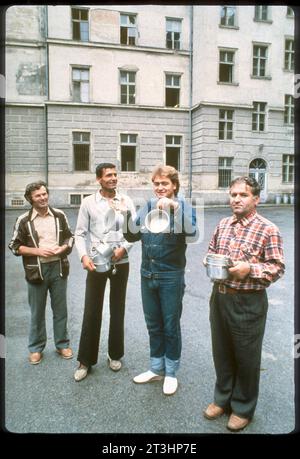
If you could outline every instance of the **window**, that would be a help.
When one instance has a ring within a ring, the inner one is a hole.
[[[253,102],[252,123],[252,131],[264,131],[265,129],[265,125],[266,107],[266,103],[262,102]]]
[[[89,29],[88,14],[88,10],[86,9],[72,8],[72,24],[73,38],[74,40],[87,41],[89,40]]]
[[[166,19],[166,47],[169,49],[180,49],[181,27],[181,20],[175,19]]]
[[[137,139],[137,135],[135,134],[121,134],[120,141],[121,139],[121,171],[136,171],[136,159]]]
[[[255,20],[258,21],[268,21],[268,6],[266,5],[258,5],[260,6],[255,6]]]
[[[229,187],[230,184],[232,179],[232,166],[233,158],[231,157],[219,157],[218,172],[218,187],[221,188],[225,188]]]
[[[293,183],[294,181],[294,155],[285,154],[284,156],[283,154],[282,165],[282,182],[285,183]]]
[[[15,197],[11,199],[11,206],[13,207],[17,207],[24,206],[24,199],[20,197]]]
[[[90,195],[88,194],[83,194],[78,193],[74,194],[70,194],[69,198],[69,202],[71,206],[80,206],[83,198],[84,198]]]
[[[172,166],[179,171],[180,169],[181,158],[182,138],[181,136],[171,135],[167,135],[166,138],[166,165]]]
[[[73,96],[73,101],[78,102],[89,102],[89,69],[83,68],[72,68],[72,74]]]
[[[121,97],[121,104],[135,104],[135,82],[136,74],[135,72],[121,71],[120,70],[120,75]]]
[[[234,53],[235,52],[231,51],[220,50],[219,53],[219,82],[232,83],[233,83],[234,79]]]
[[[292,18],[294,18],[294,12],[293,8],[292,8],[288,6],[287,9],[287,17]]]
[[[73,132],[73,143],[74,165],[74,171],[89,171],[90,155],[90,133],[86,132]]]
[[[229,110],[221,109],[219,111],[219,140],[232,140],[233,130],[233,110]]]
[[[294,69],[294,40],[292,39],[286,39],[285,42],[285,56],[284,69],[286,70],[293,71]]]
[[[221,6],[221,14],[220,23],[223,27],[224,26],[230,27],[235,26],[236,11],[236,7],[232,6]]]
[[[135,45],[136,43],[137,30],[136,27],[136,17],[135,15],[127,14],[121,14],[120,17],[120,42],[121,44],[130,45]]]
[[[180,101],[180,75],[166,74],[166,78],[165,99],[165,106],[170,107],[175,107],[175,108],[179,107]]]
[[[268,46],[254,45],[253,48],[253,68],[252,70],[253,76],[260,77],[265,77],[266,75],[267,53]]]
[[[294,99],[292,95],[285,95],[285,104],[284,119],[284,123],[287,124],[293,124],[294,122]]]

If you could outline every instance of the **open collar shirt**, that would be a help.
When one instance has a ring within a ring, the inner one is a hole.
[[[208,253],[215,253],[229,256],[233,262],[242,261],[247,261],[250,265],[250,273],[245,279],[241,280],[226,279],[223,283],[231,288],[260,290],[266,288],[273,282],[282,277],[285,267],[284,262],[282,238],[277,227],[271,222],[260,215],[255,210],[247,216],[239,220],[234,216],[229,217],[222,219],[216,228],[209,245]]]

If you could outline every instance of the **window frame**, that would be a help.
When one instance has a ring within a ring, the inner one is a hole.
[[[178,172],[182,172],[183,164],[183,141],[184,143],[183,135],[178,133],[174,134],[166,133],[164,139],[164,164],[167,165],[167,148],[179,148],[179,150],[178,169],[177,167]],[[172,143],[167,143],[167,139],[168,137],[172,137]],[[180,143],[176,143],[175,144],[174,139],[179,137]]]
[[[294,72],[295,68],[295,47],[294,38],[292,37],[285,37],[284,46],[284,70],[290,72]],[[291,42],[292,44],[292,49],[287,49],[287,42]]]
[[[222,108],[219,109],[218,128],[218,140],[224,142],[224,141],[228,141],[232,142],[234,139],[234,109]],[[222,123],[224,123],[224,128],[221,132],[220,125]],[[223,132],[224,134],[224,139],[220,138],[220,133]],[[232,119],[228,118],[228,112],[230,112],[232,116]],[[225,112],[224,114],[224,118],[221,117],[221,111]],[[231,134],[231,138],[227,137],[230,132]],[[228,129],[228,125],[230,125],[231,123],[231,129]]]
[[[233,167],[233,163],[234,157],[230,156],[220,156],[218,159],[218,188],[224,189],[228,189],[232,179]],[[222,172],[223,171],[230,171],[230,176],[228,177],[223,177],[221,176]],[[222,180],[226,180],[226,183],[221,183]],[[221,165],[221,160],[225,160],[223,165],[222,163]],[[230,164],[226,164],[229,159]]]
[[[287,125],[293,125],[294,123],[294,109],[295,105],[294,103],[294,99],[293,95],[289,94],[285,94],[284,99],[284,124]],[[287,100],[288,97],[288,102]]]
[[[164,18],[166,19],[165,26],[166,24],[166,48],[171,50],[178,51],[181,49],[182,49],[182,45],[181,41],[182,37],[182,18],[175,18],[168,17]],[[169,31],[168,28],[168,21],[171,22],[171,21],[175,23],[176,21],[180,26],[180,32]],[[171,47],[168,46],[168,33],[171,33]],[[175,40],[174,34],[176,33],[179,33],[179,40]],[[179,46],[177,47],[175,46],[175,42],[177,41],[179,42]]]
[[[268,7],[271,5],[267,5],[263,4],[264,5],[255,5],[254,8],[254,16],[253,20],[256,22],[260,22],[267,23],[271,24],[273,22],[271,19],[271,9]],[[264,7],[266,10],[266,18],[261,17],[263,16]]]
[[[178,108],[180,107],[181,99],[181,78],[182,74],[181,73],[171,72],[165,72],[165,107],[172,108]],[[167,105],[167,89],[173,89],[178,91],[178,103],[174,105]],[[179,82],[178,87],[176,84],[170,84],[172,85],[167,84],[167,78],[170,77],[171,77],[173,82],[174,77],[179,78]]]
[[[238,28],[237,25],[237,9],[235,5],[221,5],[220,8],[220,20],[219,25],[220,27],[229,28]],[[228,8],[229,10],[230,8],[234,10],[233,20],[233,24],[229,24],[227,12]],[[222,20],[223,16],[225,19],[224,23],[223,25]],[[222,13],[225,8],[225,13],[222,17]]]
[[[282,183],[285,184],[294,184],[295,176],[295,155],[293,154],[283,154],[282,157]],[[290,176],[292,176],[292,178],[290,181]],[[292,157],[293,161],[290,161]]]
[[[120,104],[123,105],[136,105],[136,77],[137,71],[131,70],[127,70],[119,69],[119,75],[120,95]],[[126,102],[122,102],[122,98],[123,94],[122,91],[122,87],[126,87]],[[126,76],[127,80],[125,84],[122,81],[122,73],[128,75]],[[134,82],[130,82],[130,75],[134,75]],[[134,87],[134,95],[130,94],[130,88],[131,88]],[[134,102],[130,102],[130,97],[134,97]]]
[[[120,24],[119,28],[120,38],[120,44],[126,46],[137,46],[138,31],[137,28],[137,13],[120,12]],[[130,43],[130,38],[132,38],[128,32],[130,30],[128,29],[135,30],[134,36],[134,43]],[[126,29],[126,43],[122,42],[122,28]],[[122,16],[124,17],[126,16],[128,20],[127,21],[126,25],[122,25]],[[132,25],[131,26],[129,18],[132,17],[134,18],[134,25]]]
[[[251,76],[252,78],[263,79],[270,79],[270,77],[268,73],[269,69],[269,53],[270,45],[266,43],[261,43],[253,42],[252,45],[252,71]],[[258,71],[259,74],[261,66],[261,61],[263,61],[265,65],[264,71],[264,75],[255,74],[254,71],[254,60],[257,59],[258,61],[257,67]],[[259,54],[261,53],[261,49],[265,49],[266,53],[265,52],[265,57],[260,55],[255,55],[255,48],[259,48]]]
[[[120,172],[127,173],[134,173],[139,172],[138,150],[138,144],[139,134],[135,132],[129,132],[125,131],[127,132],[120,132],[119,135],[120,160]],[[130,171],[122,169],[122,149],[123,145],[125,147],[135,147],[134,169],[134,170]],[[128,142],[123,142],[122,140],[122,136],[127,136]],[[130,136],[135,136],[135,141],[131,142]]]
[[[237,49],[233,48],[229,48],[219,47],[218,50],[219,51],[218,56],[218,84],[237,85],[235,78],[236,55],[236,53]],[[230,67],[232,81],[224,81],[220,79],[221,69],[221,65],[225,67],[225,65]],[[233,58],[232,62],[225,61],[221,61],[221,53],[228,53],[232,54]]]
[[[89,66],[78,65],[72,64],[71,67],[71,94],[72,102],[79,103],[90,103],[91,97],[90,90],[91,92],[90,79],[90,73],[91,67]],[[82,80],[84,79],[76,80],[73,77],[73,72],[77,70],[81,72],[86,71],[88,72],[88,80]],[[82,100],[82,99],[82,83],[88,83],[87,100]],[[73,84],[77,82],[81,83],[80,84],[80,100],[75,100],[75,95],[76,91]]]
[[[267,120],[267,104],[266,102],[258,101],[253,101],[252,118],[252,124],[251,128],[252,132],[264,133],[268,130],[266,128],[267,126],[266,122]],[[256,129],[253,129],[254,119],[255,114],[256,118],[255,122],[257,126]],[[261,119],[263,116],[263,128],[261,131],[260,127],[261,123]],[[258,110],[255,111],[255,104],[259,104]],[[264,106],[264,111],[261,111],[261,107],[260,106],[262,103]]]
[[[71,24],[72,36],[72,40],[77,41],[85,42],[89,42],[90,40],[90,21],[89,8],[79,7],[73,6],[75,5],[70,5],[71,11]],[[87,33],[88,35],[87,40],[83,40],[81,36],[82,33],[80,29],[81,29],[79,24],[79,29],[80,39],[74,38],[74,23],[87,23]],[[86,20],[81,20],[81,18],[77,19],[73,19],[73,11],[75,10],[79,11],[80,16],[82,11],[86,11],[87,13],[88,19]]]
[[[71,131],[72,151],[72,172],[75,173],[85,173],[90,172],[91,168],[91,131],[83,130],[73,130]],[[83,169],[81,170],[75,169],[75,150],[74,145],[87,145],[89,146],[88,151],[88,169]],[[74,141],[74,134],[80,134],[82,137],[82,134],[88,134],[90,140],[86,141]]]

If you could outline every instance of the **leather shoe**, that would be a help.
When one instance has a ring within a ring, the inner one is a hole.
[[[115,360],[111,359],[109,355],[107,355],[108,361],[109,366],[111,370],[115,371],[115,372],[120,370],[122,366],[122,365],[121,361],[117,360]]]
[[[76,369],[75,374],[74,372],[74,377],[75,381],[79,381],[78,382],[82,380],[87,376],[88,372],[88,367],[86,367],[82,365],[80,365],[80,367]]]
[[[250,419],[244,418],[240,418],[242,417],[235,415],[237,414],[232,413],[230,417],[228,422],[227,427],[230,431],[237,432],[244,429],[249,423],[250,421]]]
[[[61,349],[56,349],[56,350],[61,357],[65,359],[69,359],[73,358],[73,352],[71,348],[63,348]]]
[[[29,354],[29,360],[30,364],[31,364],[35,365],[40,363],[42,359],[43,356],[41,352],[34,352]]]
[[[178,382],[176,377],[174,377],[166,376],[164,380],[163,389],[163,393],[166,395],[173,395],[176,391],[178,386]]]
[[[204,417],[210,420],[212,420],[216,419],[224,414],[224,409],[221,407],[220,407],[213,403],[212,403],[208,405],[208,407],[203,412]]]
[[[148,383],[153,381],[162,380],[163,378],[163,376],[161,376],[149,370],[139,375],[134,377],[133,380],[135,383],[140,384]]]

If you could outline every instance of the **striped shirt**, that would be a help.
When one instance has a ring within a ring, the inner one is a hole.
[[[255,211],[239,220],[234,216],[229,217],[222,219],[215,229],[214,233],[209,245],[208,253],[215,253],[229,256],[233,262],[242,261],[247,261],[250,265],[250,272],[244,280],[228,279],[222,282],[229,287],[237,289],[249,289],[260,290],[265,288],[277,280],[283,275],[285,267],[284,263],[282,238],[277,227],[271,222],[260,215]]]

